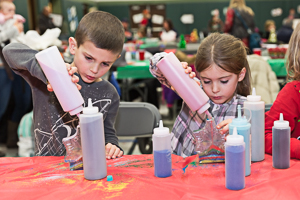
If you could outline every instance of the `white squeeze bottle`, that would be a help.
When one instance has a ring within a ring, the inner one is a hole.
[[[79,114],[80,127],[81,137],[81,141],[83,160],[84,177],[89,180],[94,180],[101,179],[107,176],[107,170],[105,148],[104,130],[103,119],[103,114],[98,111],[100,109],[97,107],[93,107],[91,99],[89,97],[88,102],[88,107],[83,107],[83,114]]]
[[[251,112],[252,117],[250,121],[251,125],[250,133],[251,135],[251,161],[260,161],[264,160],[265,152],[265,103],[261,100],[261,96],[257,95],[256,94],[255,88],[253,88],[252,95],[248,95],[247,97],[247,101],[244,102],[244,108],[248,108]],[[248,115],[248,112],[245,112],[246,115]]]
[[[165,178],[163,177],[168,177],[172,175],[172,169],[171,148],[171,135],[169,131],[169,128],[165,127],[163,127],[163,123],[160,119],[160,124],[158,128],[154,128],[152,137],[153,143],[154,164],[154,173],[156,177]]]
[[[210,119],[211,117],[210,113],[207,110],[210,106],[208,102],[209,98],[201,88],[194,80],[189,77],[189,74],[186,74],[185,71],[177,57],[176,57],[173,52],[169,53],[156,64],[156,65],[163,74],[174,88],[179,95],[186,103],[192,111],[197,111],[199,114],[206,113]]]
[[[71,77],[68,73],[67,69],[62,57],[59,52],[57,46],[52,46],[36,54],[35,56],[45,75],[51,85],[58,100],[64,111],[68,112],[72,115],[79,114],[83,109],[82,105],[84,101],[75,83],[72,82]]]

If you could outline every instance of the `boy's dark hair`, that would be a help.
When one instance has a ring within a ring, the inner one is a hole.
[[[124,30],[123,26],[121,22],[118,18],[111,14],[106,12],[100,11],[95,11],[85,15],[81,20],[79,24],[75,34],[75,38],[77,43],[77,48],[86,41],[90,41],[98,48],[104,49],[112,52],[118,54],[122,51],[125,38]]]
[[[243,43],[240,39],[236,38],[233,36],[228,34],[212,33],[206,38],[202,41],[197,52],[195,63],[195,66],[198,73],[203,71],[208,68],[214,63],[222,69],[228,72],[233,73],[238,75],[244,67],[246,72],[244,79],[238,83],[237,88],[237,94],[244,96],[250,95],[251,87],[251,75],[249,65],[247,60],[247,56],[246,49]]]

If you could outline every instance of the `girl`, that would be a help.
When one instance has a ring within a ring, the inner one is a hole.
[[[209,111],[213,116],[218,129],[222,129],[220,133],[225,134],[228,130],[228,125],[237,114],[237,105],[243,105],[243,103],[246,99],[246,96],[250,94],[250,71],[247,59],[246,49],[240,40],[228,34],[213,33],[201,42],[196,57],[195,66],[196,70],[199,75],[202,87],[204,91],[210,99],[209,101],[210,105]],[[174,123],[171,135],[171,140],[173,153],[184,157],[189,156],[194,152],[194,144],[193,131],[201,129],[205,124],[204,116],[200,116],[195,112],[191,111],[184,101],[181,110]],[[150,72],[162,83],[171,88],[170,84],[157,68],[156,63],[167,54],[165,53],[157,53],[150,60]],[[184,68],[187,68],[187,63],[182,63]],[[192,69],[188,68],[185,73],[189,73]],[[193,73],[191,76],[195,76]]]
[[[300,133],[300,77],[300,24],[298,24],[292,34],[289,44],[287,55],[287,73],[288,71],[287,80],[288,82],[284,87],[279,93],[269,112],[265,113],[265,149],[266,153],[272,154],[272,127],[275,120],[279,120],[280,113],[283,113],[284,120],[289,121],[289,125],[291,128],[291,137],[290,142],[291,154],[291,158],[295,158],[300,159],[300,143],[299,139]]]
[[[242,18],[245,22],[249,29],[250,28],[253,33],[255,28],[254,18],[254,14],[253,10],[249,7],[246,6],[245,1],[246,0],[231,0],[227,11],[224,30],[225,33],[229,33],[236,37],[241,39],[247,47],[249,46],[249,42],[248,37],[249,35],[242,22],[237,15],[237,11]]]

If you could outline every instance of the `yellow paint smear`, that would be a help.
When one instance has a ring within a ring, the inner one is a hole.
[[[65,179],[61,179],[60,181],[66,184],[74,184],[76,181],[72,179],[64,178]]]

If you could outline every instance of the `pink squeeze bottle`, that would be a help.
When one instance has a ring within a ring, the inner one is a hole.
[[[208,102],[209,98],[201,88],[194,80],[189,77],[189,74],[185,74],[185,70],[180,62],[174,54],[174,53],[170,52],[162,59],[157,63],[157,66],[170,83],[175,89],[179,95],[187,104],[192,111],[196,111],[200,114],[205,112],[208,116],[208,118],[212,118],[210,114],[207,110],[210,106]]]
[[[72,115],[79,114],[83,109],[82,105],[84,101],[76,85],[71,81],[71,77],[68,72],[65,64],[56,46],[51,47],[46,49],[36,54],[35,56],[41,67],[44,73],[52,87],[56,96],[65,112],[69,112]]]

